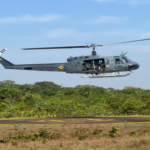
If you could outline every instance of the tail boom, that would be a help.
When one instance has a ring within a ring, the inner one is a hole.
[[[48,64],[28,64],[18,65],[10,66],[12,67],[8,69],[12,69],[23,70],[27,70],[42,71],[52,71],[61,72],[65,72],[66,70],[65,63],[50,63]]]
[[[43,71],[52,71],[65,72],[66,70],[66,64],[64,63],[57,63],[41,64],[29,64],[15,65],[7,60],[1,57],[0,58],[0,63],[5,67],[3,68],[10,69],[24,70],[28,70]]]

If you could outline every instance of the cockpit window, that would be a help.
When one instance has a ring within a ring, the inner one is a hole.
[[[119,58],[116,58],[115,60],[115,64],[124,64],[123,60]]]
[[[127,57],[123,56],[122,59],[127,63],[130,61]]]

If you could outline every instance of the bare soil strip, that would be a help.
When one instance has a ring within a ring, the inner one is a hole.
[[[7,118],[7,120],[3,119],[5,120],[0,120],[0,124],[20,124],[18,123],[25,124],[84,124],[107,123],[120,123],[143,122],[150,122],[150,118],[148,117],[83,117],[81,118],[48,118],[40,119],[42,118],[38,119],[12,119],[8,120]]]

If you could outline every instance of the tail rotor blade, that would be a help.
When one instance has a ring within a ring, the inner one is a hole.
[[[1,52],[0,50],[0,55],[2,55],[7,49],[8,48],[4,48]]]

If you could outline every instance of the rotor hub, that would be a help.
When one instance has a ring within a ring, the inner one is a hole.
[[[92,55],[97,55],[96,51],[94,49],[92,52]]]
[[[97,54],[95,49],[97,45],[95,44],[91,44],[91,47],[93,47],[92,55],[97,55]]]

